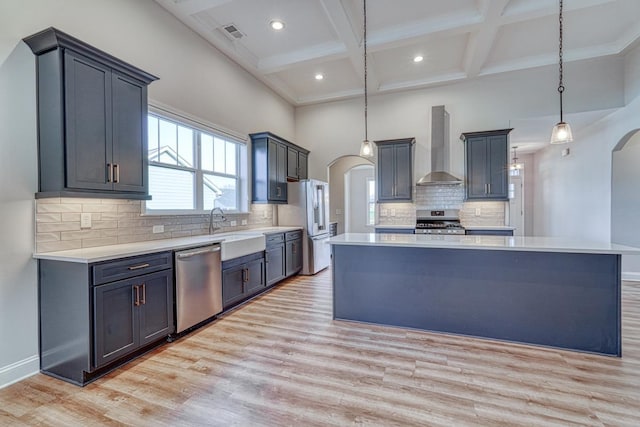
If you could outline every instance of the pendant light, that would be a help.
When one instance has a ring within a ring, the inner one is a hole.
[[[514,170],[519,170],[523,169],[524,165],[523,163],[519,163],[518,160],[516,153],[517,146],[513,146],[513,157],[509,169],[513,171]]]
[[[368,109],[367,64],[367,21],[366,4],[367,0],[363,0],[363,11],[364,19],[363,23],[364,31],[363,41],[364,49],[364,112],[365,134],[365,139],[362,141],[360,149],[360,156],[365,157],[373,157],[373,144],[368,139],[368,116],[367,118]]]
[[[565,89],[563,82],[563,0],[559,0],[559,84],[558,89],[560,101],[560,121],[553,127],[550,143],[553,144],[561,144],[573,141],[570,125],[563,121],[563,93]]]

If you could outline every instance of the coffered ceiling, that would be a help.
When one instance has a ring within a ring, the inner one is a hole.
[[[370,94],[424,87],[475,78],[479,76],[557,63],[558,0],[367,0],[368,80]],[[363,21],[362,0],[155,0],[161,5],[244,68],[296,106],[362,95],[364,86],[362,35]],[[622,53],[640,37],[640,0],[565,0],[565,62]],[[284,21],[285,28],[276,32],[269,24],[274,20]],[[237,38],[223,28],[235,26]],[[415,55],[423,55],[423,62],[413,62]],[[314,79],[320,72],[325,79]]]

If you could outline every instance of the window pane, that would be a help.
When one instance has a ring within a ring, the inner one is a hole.
[[[148,209],[168,209],[173,210],[194,209],[194,172],[177,170],[159,166],[149,166],[149,190],[153,200],[145,202]]]
[[[232,175],[236,175],[236,155],[238,147],[237,144],[226,141],[226,173]]]
[[[201,169],[208,171],[213,171],[213,136],[206,134],[201,134],[201,163]]]
[[[159,148],[160,152],[157,161],[164,163],[175,165],[177,164],[177,142],[176,137],[177,131],[177,127],[174,123],[163,120],[159,120],[159,141],[160,146]]]
[[[193,150],[193,131],[190,129],[182,126],[178,126],[178,165],[188,167],[194,167]]]
[[[148,156],[151,161],[157,161],[158,151],[158,119],[152,116],[148,116]]]
[[[225,173],[225,162],[226,164],[225,155],[225,141],[221,139],[216,137],[214,140],[214,171],[220,173]]]
[[[204,209],[208,210],[214,207],[219,207],[225,210],[234,210],[238,209],[237,179],[204,174],[203,180]]]

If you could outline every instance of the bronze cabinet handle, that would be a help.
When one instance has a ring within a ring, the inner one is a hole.
[[[113,166],[114,174],[115,172],[115,177],[114,182],[117,183],[120,181],[120,168],[118,164],[114,164]]]
[[[247,282],[251,281],[250,280],[250,272],[248,268],[246,269],[247,275]]]
[[[134,285],[133,287],[134,293],[135,291],[134,306],[139,306],[140,304],[140,300],[139,287],[138,285]]]
[[[141,285],[142,291],[142,295],[140,303],[141,304],[143,305],[146,304],[146,284],[144,283],[142,284]]]
[[[113,169],[111,163],[107,163],[107,182],[109,183],[113,181]]]
[[[128,267],[128,270],[136,270],[148,267],[151,265],[147,263],[146,263],[138,265],[134,266],[132,266]]]

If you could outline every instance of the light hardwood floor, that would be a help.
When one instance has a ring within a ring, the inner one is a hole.
[[[433,425],[455,426],[470,425],[549,425],[640,426],[640,283],[623,283],[623,359],[416,331],[335,321],[331,317],[331,275],[326,271],[316,276],[295,278],[191,335],[154,351],[82,389],[39,374],[0,391],[0,425],[43,425],[66,426],[82,425],[223,426],[327,426],[370,425],[393,426]]]

